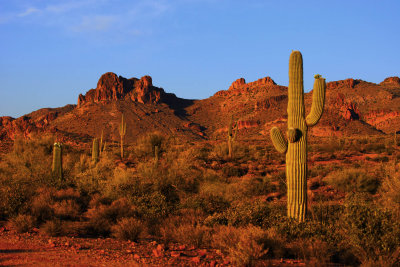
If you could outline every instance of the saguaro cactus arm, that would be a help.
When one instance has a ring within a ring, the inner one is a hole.
[[[237,134],[238,130],[238,123],[239,125],[238,121],[239,122],[238,120],[235,124],[234,128],[235,130],[233,135],[233,139],[231,140],[235,141],[236,139]]]
[[[286,153],[288,146],[288,145],[283,135],[279,129],[280,128],[274,127],[273,127],[270,132],[271,139],[272,141],[274,146],[279,153]]]
[[[292,128],[292,127],[288,129],[287,134],[288,140],[290,143],[294,143],[298,141],[301,138],[302,134],[300,130],[295,128]]]
[[[306,118],[306,123],[308,127],[311,127],[317,124],[321,117],[323,112],[325,99],[326,84],[324,78],[317,74],[314,78],[315,78],[314,84],[313,91],[312,105],[310,113]]]

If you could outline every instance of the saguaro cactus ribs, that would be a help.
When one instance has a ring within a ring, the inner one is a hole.
[[[307,129],[317,124],[322,115],[325,99],[325,90],[326,88],[325,79],[319,75],[315,75],[311,112],[306,118],[305,115],[303,80],[303,67],[302,56],[299,51],[293,51],[290,56],[289,65],[288,111],[288,127],[287,134],[288,144],[277,127],[273,127],[270,132],[272,141],[278,152],[282,153],[286,153],[286,171],[288,200],[287,207],[287,215],[300,221],[304,221],[307,209]]]

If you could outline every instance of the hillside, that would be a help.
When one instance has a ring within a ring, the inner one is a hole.
[[[7,148],[17,136],[28,137],[35,133],[48,132],[55,133],[59,139],[75,144],[88,143],[95,136],[99,136],[102,130],[109,141],[118,141],[118,126],[123,113],[129,126],[126,137],[127,142],[132,142],[140,136],[150,132],[157,131],[189,141],[220,138],[224,137],[227,125],[232,115],[238,120],[241,139],[270,139],[265,136],[273,125],[286,126],[287,87],[278,85],[269,76],[247,84],[243,78],[234,81],[228,90],[222,90],[204,100],[191,100],[179,98],[161,88],[155,87],[150,76],[145,76],[140,79],[135,78],[127,79],[111,72],[101,76],[95,89],[90,89],[85,95],[79,95],[77,104],[58,108],[46,108],[38,110],[15,119],[10,117],[0,117],[0,138],[3,150]],[[322,136],[339,136],[389,134],[400,129],[400,78],[391,77],[378,84],[352,79],[328,82],[327,86],[325,110],[320,123],[311,130],[311,135]],[[310,109],[312,92],[305,94],[306,109]]]

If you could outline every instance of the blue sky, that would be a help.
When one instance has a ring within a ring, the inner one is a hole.
[[[76,103],[79,94],[95,87],[101,74],[110,71],[128,78],[151,75],[155,85],[184,98],[200,99],[209,97],[219,90],[226,89],[237,78],[243,77],[249,82],[269,75],[279,84],[288,85],[288,61],[291,50],[299,50],[303,53],[305,89],[312,88],[313,74],[320,73],[329,81],[344,79],[351,77],[377,83],[390,76],[399,76],[400,55],[399,50],[400,0],[359,0],[311,1],[289,0],[285,1],[251,0],[246,1],[212,0],[139,0],[135,1],[109,0],[0,0],[0,115],[17,117],[43,107],[57,107]]]

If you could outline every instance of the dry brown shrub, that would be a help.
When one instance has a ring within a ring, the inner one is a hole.
[[[230,226],[221,226],[216,229],[215,233],[212,237],[213,241],[213,245],[228,254],[233,263],[238,266],[254,266],[258,260],[267,255],[269,248],[264,245],[268,242],[268,236],[267,232],[258,227],[250,225],[246,227],[237,228]]]
[[[12,218],[10,222],[11,226],[13,226],[18,233],[23,233],[31,231],[35,226],[36,224],[35,218],[33,216],[29,215],[26,215],[20,214],[13,218]]]
[[[138,241],[139,238],[145,227],[144,223],[141,221],[137,219],[133,218],[122,218],[116,224],[111,227],[111,230],[112,234],[115,238],[123,240]]]

